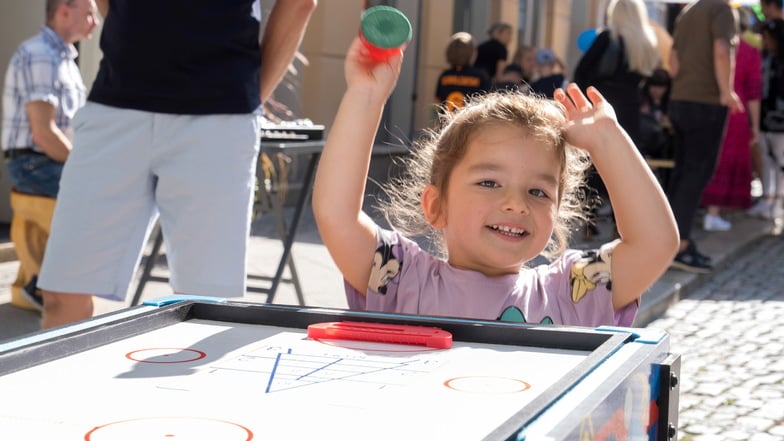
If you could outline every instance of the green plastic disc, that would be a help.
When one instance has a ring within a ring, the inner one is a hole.
[[[395,8],[381,5],[369,8],[364,11],[361,18],[361,30],[362,34],[366,40],[377,47],[387,49],[396,48],[408,42],[412,36],[412,30],[410,22],[402,12]]]

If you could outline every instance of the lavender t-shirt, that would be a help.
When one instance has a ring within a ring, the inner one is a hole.
[[[607,243],[598,250],[568,250],[562,256],[548,264],[522,269],[520,273],[496,277],[488,277],[476,271],[458,269],[424,251],[414,242],[395,232],[379,229],[377,249],[374,258],[372,273],[366,295],[361,294],[348,284],[344,283],[350,309],[387,312],[534,323],[558,324],[593,327],[603,325],[631,326],[638,309],[637,301],[615,311],[612,305],[610,265],[615,242]]]

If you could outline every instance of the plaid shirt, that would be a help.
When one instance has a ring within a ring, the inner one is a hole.
[[[86,90],[79,69],[74,60],[78,55],[77,48],[61,39],[49,26],[43,26],[38,34],[22,43],[11,58],[6,75],[3,93],[2,142],[2,149],[33,147],[40,152],[42,148],[34,146],[31,129],[26,110],[26,103],[41,101],[52,104],[55,109],[55,124],[66,134],[71,133],[71,122],[77,110],[84,105],[86,98]]]

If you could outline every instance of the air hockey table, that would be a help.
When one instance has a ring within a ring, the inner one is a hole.
[[[217,440],[224,441],[277,440],[667,440],[676,437],[680,356],[669,352],[669,338],[665,331],[647,328],[588,328],[481,321],[227,301],[223,299],[166,296],[138,306],[0,343],[0,439],[113,441],[122,440]],[[450,347],[428,343],[334,335],[310,335],[311,327],[348,324],[433,330],[450,336]]]

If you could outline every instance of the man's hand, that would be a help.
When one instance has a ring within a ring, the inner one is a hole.
[[[72,147],[71,142],[68,138],[56,124],[55,119],[56,109],[52,104],[42,101],[34,101],[26,104],[26,112],[30,123],[33,141],[37,145],[42,147],[47,156],[56,162],[64,163]]]
[[[728,107],[730,113],[739,113],[744,111],[744,107],[738,95],[733,91],[728,92],[730,93],[722,94],[720,98],[721,104]]]

